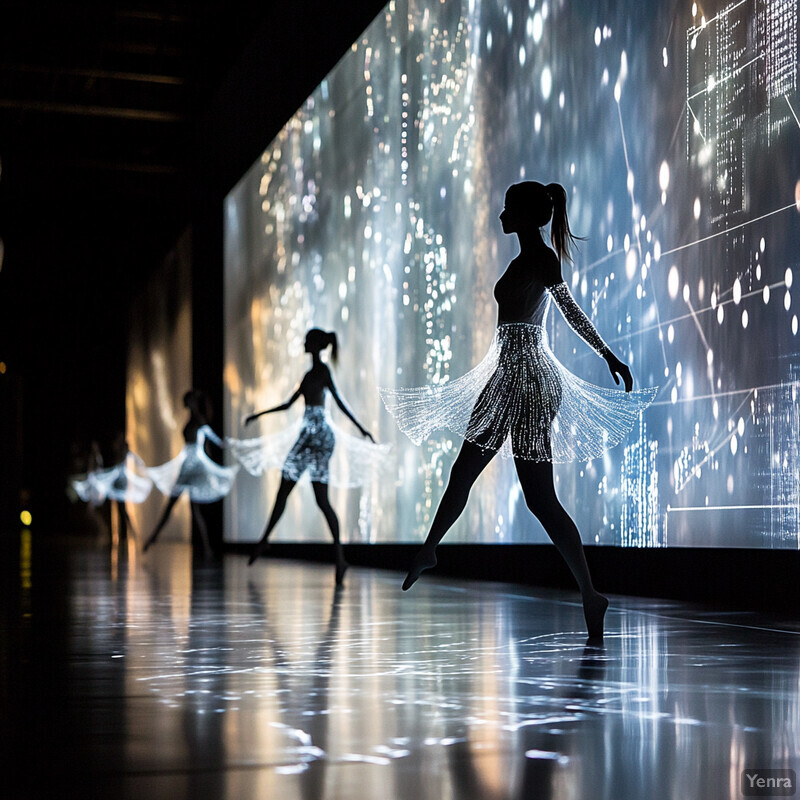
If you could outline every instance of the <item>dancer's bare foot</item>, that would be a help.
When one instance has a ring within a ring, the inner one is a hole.
[[[422,572],[437,565],[437,561],[434,549],[422,547],[414,559],[402,586],[402,591],[407,591],[417,580],[420,576]]]
[[[269,549],[270,545],[268,540],[262,539],[257,543],[252,552],[249,558],[248,562],[248,566],[251,566],[260,556],[265,550]]]
[[[602,643],[604,635],[604,617],[609,604],[608,598],[596,592],[593,595],[583,600],[584,615],[589,636],[589,641],[593,643]]]

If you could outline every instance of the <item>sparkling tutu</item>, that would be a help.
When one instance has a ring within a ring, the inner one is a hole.
[[[380,389],[382,400],[400,428],[417,446],[435,430],[447,430],[486,449],[499,451],[502,457],[559,463],[594,459],[619,443],[632,428],[639,415],[654,399],[657,389],[649,388],[628,392],[596,386],[577,377],[563,366],[552,353],[544,325],[524,322],[499,324],[490,348],[483,360],[469,372],[443,385],[416,388]]]
[[[107,499],[120,502],[141,503],[148,497],[153,485],[151,478],[136,471],[129,463],[132,459],[144,472],[145,468],[142,460],[130,453],[126,460],[113,467],[91,471],[83,480],[73,480],[72,485],[79,497],[85,502],[89,502],[96,506],[101,504]]]
[[[350,435],[332,421],[329,413],[321,406],[306,406],[302,419],[276,433],[248,439],[227,438],[227,443],[238,462],[252,475],[259,476],[270,468],[279,468],[287,479],[298,482],[305,473],[313,481],[337,487],[351,488],[368,485],[385,471],[388,465],[391,445],[377,444],[367,439]]]
[[[213,503],[228,495],[240,465],[223,466],[216,463],[205,453],[204,444],[207,437],[211,438],[203,426],[198,430],[196,442],[186,444],[178,456],[162,465],[148,468],[147,473],[161,492],[166,495],[177,496],[186,491],[189,495],[191,501],[197,503]]]

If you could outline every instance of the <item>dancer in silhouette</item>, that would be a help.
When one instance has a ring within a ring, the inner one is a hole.
[[[144,552],[151,547],[166,524],[175,505],[185,491],[190,499],[192,515],[201,539],[206,557],[210,557],[213,553],[208,538],[206,523],[198,506],[218,501],[228,494],[240,465],[223,466],[212,460],[205,452],[205,440],[209,439],[222,449],[225,445],[210,426],[211,409],[209,397],[201,390],[191,389],[184,395],[183,402],[191,415],[183,430],[185,445],[177,457],[160,466],[148,468],[147,472],[161,492],[170,498],[156,527],[144,545]]]
[[[337,438],[345,439],[341,434],[337,437],[325,410],[325,397],[328,392],[341,410],[371,444],[367,446],[363,441],[349,449],[361,454],[358,460],[368,465],[371,457],[380,459],[385,452],[385,448],[375,444],[372,436],[356,419],[344,403],[336,388],[329,368],[321,359],[321,352],[330,346],[332,362],[336,363],[338,352],[336,333],[314,328],[307,331],[304,349],[311,356],[312,365],[289,400],[278,406],[252,414],[245,419],[245,426],[262,415],[289,409],[302,395],[305,402],[304,416],[294,444],[282,464],[282,477],[270,517],[263,536],[254,547],[248,562],[251,566],[268,546],[268,538],[284,511],[288,497],[304,472],[308,471],[316,502],[324,515],[334,541],[337,585],[341,585],[348,565],[343,555],[338,518],[329,501],[328,486],[333,478],[330,467]],[[232,440],[233,452],[252,474],[260,474],[270,462],[270,454],[275,453],[270,436],[259,440]],[[351,485],[357,485],[359,479],[354,479]]]
[[[114,440],[112,448],[113,467],[104,468],[98,444],[93,440],[91,456],[93,466],[85,478],[72,480],[72,485],[81,499],[97,507],[109,500],[116,504],[120,530],[124,532],[131,531],[136,535],[136,531],[127,511],[126,502],[141,503],[149,496],[153,482],[146,472],[146,468],[142,459],[130,450],[123,433],[119,433]]]
[[[517,235],[520,250],[493,288],[498,307],[498,324],[490,350],[481,363],[467,374],[442,386],[402,389],[380,389],[385,405],[400,427],[417,445],[435,429],[450,429],[464,439],[427,537],[413,560],[402,588],[408,591],[423,571],[437,565],[435,548],[463,511],[472,485],[497,452],[513,459],[526,502],[562,555],[581,590],[585,620],[591,640],[601,640],[608,600],[594,589],[578,529],[556,496],[552,464],[594,458],[623,439],[643,409],[652,402],[657,389],[632,390],[633,380],[628,366],[613,353],[575,301],[561,274],[561,260],[570,260],[570,249],[576,239],[568,226],[566,190],[560,185],[529,181],[509,186],[500,220],[504,233]],[[616,384],[623,383],[626,392],[598,387],[579,379],[558,362],[548,345],[545,323],[551,297],[575,332],[605,361]],[[543,239],[542,230],[550,221],[552,250]]]

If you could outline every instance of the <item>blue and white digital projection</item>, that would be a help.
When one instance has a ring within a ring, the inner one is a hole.
[[[497,323],[492,287],[518,250],[515,237],[504,236],[498,220],[507,186],[520,180],[557,181],[567,187],[571,228],[585,239],[562,275],[600,333],[632,370],[637,387],[658,386],[658,396],[623,442],[595,461],[555,465],[557,491],[588,545],[796,548],[800,545],[800,293],[800,114],[797,0],[735,0],[729,3],[645,2],[638,0],[395,0],[386,6],[229,194],[225,203],[225,372],[227,433],[240,438],[277,433],[302,415],[302,403],[243,427],[245,415],[286,401],[311,363],[302,345],[308,327],[331,329],[339,336],[340,358],[331,370],[346,404],[379,442],[392,445],[389,468],[358,489],[330,489],[345,542],[419,542],[427,532],[460,442],[444,432],[415,447],[399,430],[379,400],[378,387],[438,385],[462,375],[483,358]],[[511,460],[496,458],[477,481],[463,516],[444,542],[545,542],[545,534],[525,506]],[[262,534],[279,480],[277,469],[258,478],[243,474],[226,505],[225,536],[231,541],[253,541]],[[584,379],[614,388],[607,368],[552,307],[547,322],[551,346],[562,364]],[[275,540],[327,540],[328,532],[309,487],[300,484],[274,534]],[[352,424],[331,404],[336,424],[358,436]]]

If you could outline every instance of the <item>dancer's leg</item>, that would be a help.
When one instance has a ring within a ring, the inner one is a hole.
[[[204,556],[208,559],[213,556],[213,551],[209,542],[206,523],[200,510],[197,504],[193,502],[190,504],[193,518],[196,524],[204,549]]]
[[[348,566],[343,553],[343,549],[340,540],[340,531],[338,518],[330,503],[328,495],[328,485],[325,483],[313,481],[312,484],[316,501],[324,516],[330,529],[334,541],[335,549],[336,571],[336,585],[342,585],[345,572]]]
[[[158,536],[168,520],[173,508],[181,495],[176,495],[170,497],[161,518],[152,534],[148,539],[143,548],[143,552],[147,550],[150,546],[154,544]]]
[[[128,534],[133,534],[134,539],[138,538],[138,534],[127,511],[124,501],[120,501],[118,506],[125,523],[126,538]]]
[[[419,577],[423,571],[436,565],[435,548],[458,518],[466,506],[470,491],[476,479],[495,455],[496,451],[481,448],[469,441],[465,441],[452,467],[446,488],[425,541],[415,558],[403,584],[403,590],[408,590]]]
[[[283,475],[282,478],[268,524],[262,537],[255,546],[247,564],[252,565],[268,545],[268,537],[282,515],[285,509],[287,499],[292,490],[296,486],[296,481],[287,478]]]
[[[590,638],[603,639],[603,619],[609,601],[594,589],[579,532],[573,521],[557,498],[553,477],[553,467],[551,462],[536,462],[515,458],[516,468],[528,507],[538,519],[564,559],[576,580],[582,596],[585,617]]]

